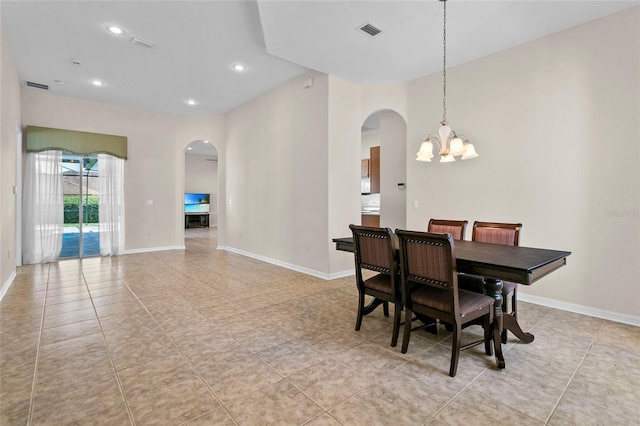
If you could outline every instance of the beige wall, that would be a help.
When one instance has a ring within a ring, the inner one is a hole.
[[[366,117],[362,118],[362,87],[335,76],[329,76],[328,109],[328,162],[325,166],[328,170],[328,182],[329,194],[327,203],[329,226],[325,241],[329,256],[328,272],[330,277],[334,277],[353,274],[353,256],[343,252],[337,252],[331,239],[350,235],[349,224],[361,224],[361,127]]]
[[[447,113],[451,127],[471,138],[480,155],[478,159],[447,164],[415,162],[415,153],[424,137],[438,128],[441,115],[440,103],[427,101],[441,94],[441,74],[425,77],[409,83],[408,158],[408,201],[417,200],[420,208],[408,210],[408,227],[422,229],[430,217],[496,221],[523,222],[521,245],[572,251],[567,266],[529,287],[520,286],[522,298],[606,316],[617,312],[616,318],[639,323],[640,293],[639,159],[640,29],[640,9],[636,8],[447,70]]]
[[[219,151],[220,228],[219,246],[316,274],[332,277],[352,273],[353,255],[336,252],[330,238],[348,234],[348,224],[359,222],[361,125],[370,113],[381,110],[397,111],[407,122],[407,228],[422,229],[429,217],[465,218],[469,220],[521,221],[524,225],[521,245],[573,250],[567,267],[520,291],[526,299],[638,323],[640,290],[638,278],[640,253],[639,204],[639,50],[638,8],[448,70],[448,116],[452,127],[472,138],[481,156],[477,159],[448,165],[416,163],[415,152],[426,135],[436,130],[441,116],[440,103],[430,101],[441,96],[441,75],[436,74],[405,84],[363,87],[333,76],[312,72],[293,80],[223,116],[177,117],[24,90],[22,123],[125,135],[129,137],[130,151],[126,168],[127,250],[182,246],[182,194],[184,190],[184,148],[195,139],[210,139]],[[3,159],[5,146],[5,50],[3,46]],[[12,246],[16,241],[5,242],[4,214],[1,246]],[[304,90],[303,80],[313,77],[314,86]],[[2,186],[9,177],[2,160]],[[146,206],[147,199],[154,199],[154,206]]]
[[[328,79],[325,74],[311,72],[290,81],[229,113],[226,124],[226,173],[227,203],[226,246],[239,252],[320,274],[327,273],[327,201],[328,197],[327,178],[327,91]],[[313,86],[305,89],[302,82],[313,77]]]
[[[181,247],[184,243],[180,231],[183,220],[181,206],[183,189],[178,187],[181,181],[175,161],[176,118],[169,115],[79,99],[65,97],[33,90],[23,90],[23,124],[128,136],[128,158],[125,163],[125,252]],[[153,200],[153,205],[147,205],[147,200]]]
[[[380,132],[378,128],[374,130],[370,130],[362,132],[361,138],[362,142],[361,147],[361,158],[366,159],[370,158],[370,148],[376,146],[380,146]]]
[[[380,113],[380,144],[381,148],[380,181],[380,206],[381,210],[380,219],[380,225],[394,230],[398,228],[406,229],[406,185],[399,188],[398,183],[406,183],[406,124],[403,118],[396,112],[383,109]]]
[[[0,183],[0,298],[4,295],[15,275],[16,267],[16,196],[13,190],[16,180],[16,160],[18,137],[18,130],[20,129],[21,117],[20,81],[4,35],[0,28]]]

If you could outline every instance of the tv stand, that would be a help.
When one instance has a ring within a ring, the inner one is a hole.
[[[185,229],[196,227],[202,227],[209,228],[209,213],[185,213]]]

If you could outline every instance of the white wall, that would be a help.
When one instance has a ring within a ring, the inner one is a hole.
[[[322,274],[327,272],[328,258],[327,226],[328,175],[327,126],[327,91],[328,79],[325,74],[309,72],[251,101],[228,114],[226,123],[227,145],[226,162],[227,208],[226,244],[228,248],[257,257],[264,257],[274,261]],[[305,89],[302,82],[313,77],[313,86]]]
[[[176,135],[176,118],[169,115],[68,97],[32,90],[23,90],[22,124],[127,136],[128,140],[128,158],[125,162],[125,251],[134,251],[183,247],[183,240],[179,225],[184,223],[182,212],[182,187],[178,187],[182,179],[177,168],[174,150]],[[147,205],[147,200],[153,200],[153,205]]]
[[[16,196],[13,191],[14,185],[17,185],[16,174],[17,138],[21,120],[21,113],[20,82],[7,42],[0,28],[0,167],[0,288],[0,299],[4,294],[15,276],[16,268]]]
[[[430,217],[496,221],[523,222],[521,245],[573,251],[566,266],[529,287],[519,286],[524,299],[550,302],[572,309],[578,306],[599,315],[640,323],[640,289],[639,162],[640,27],[640,8],[636,8],[447,70],[447,114],[451,128],[470,137],[480,155],[477,159],[446,164],[415,162],[415,153],[425,136],[437,130],[442,112],[439,103],[427,100],[440,95],[442,80],[438,73],[409,83],[408,150],[408,201],[417,200],[420,208],[408,210],[408,226],[422,230]]]

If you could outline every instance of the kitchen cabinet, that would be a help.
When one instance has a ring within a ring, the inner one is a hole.
[[[369,171],[370,185],[370,193],[380,193],[380,146],[370,147]]]
[[[375,227],[379,227],[380,225],[380,216],[378,215],[374,215],[362,214],[361,217],[362,226]]]
[[[361,178],[369,178],[369,159],[362,159],[361,162]]]

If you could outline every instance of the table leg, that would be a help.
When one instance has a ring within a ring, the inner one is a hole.
[[[498,368],[502,369],[505,368],[505,363],[501,345],[502,343],[501,334],[503,325],[502,306],[503,301],[502,298],[502,288],[503,286],[502,281],[490,278],[484,278],[485,291],[487,295],[495,299],[494,306],[493,338],[496,359]]]

